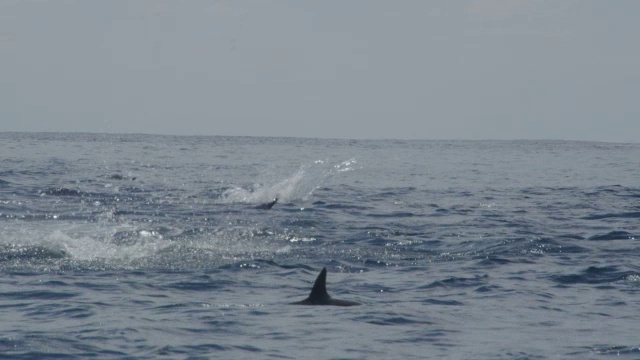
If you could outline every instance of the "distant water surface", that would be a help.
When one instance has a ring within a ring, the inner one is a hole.
[[[160,358],[392,359],[567,359],[640,358],[640,144],[557,141],[376,141],[238,137],[180,137],[147,135],[0,133],[0,357],[17,359]],[[287,305],[305,298],[321,268],[328,267],[328,290],[333,297],[363,303],[355,307],[315,307]],[[277,197],[280,201],[269,211],[254,208]]]

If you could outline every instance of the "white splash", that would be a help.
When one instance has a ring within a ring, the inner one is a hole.
[[[220,201],[223,203],[261,203],[270,201],[277,197],[282,201],[307,200],[313,193],[317,189],[330,178],[336,174],[354,170],[356,162],[354,158],[332,166],[328,165],[326,160],[316,160],[309,164],[303,165],[294,173],[285,179],[271,183],[255,183],[251,189],[240,187],[236,187],[228,190],[223,193]]]

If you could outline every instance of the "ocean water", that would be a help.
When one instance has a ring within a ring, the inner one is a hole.
[[[179,137],[151,135],[0,133],[0,358],[37,359],[133,358],[142,359],[316,358],[321,359],[577,359],[640,359],[640,144],[558,141],[372,141],[237,137]],[[360,307],[290,306],[289,302],[304,300],[321,268],[328,268],[328,291],[336,298],[361,302]],[[280,200],[270,211],[254,208],[276,197]]]

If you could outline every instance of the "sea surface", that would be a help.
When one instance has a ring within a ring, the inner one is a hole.
[[[0,359],[252,359],[640,359],[640,144],[562,141],[378,141],[242,137],[185,137],[140,135],[39,133],[0,133]],[[306,297],[321,268],[328,268],[327,289],[334,298],[360,302],[360,306],[346,307],[289,305]],[[277,197],[279,201],[270,211],[254,208]]]

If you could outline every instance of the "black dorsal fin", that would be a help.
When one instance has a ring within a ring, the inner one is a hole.
[[[297,305],[323,305],[344,306],[348,306],[361,305],[358,303],[353,301],[332,299],[328,294],[326,288],[326,282],[327,270],[325,266],[316,279],[313,287],[309,296],[304,300],[296,302],[290,304]]]
[[[314,304],[322,304],[326,303],[331,299],[327,292],[326,287],[326,277],[327,271],[325,266],[320,273],[315,281],[314,285],[308,298],[308,301]]]

